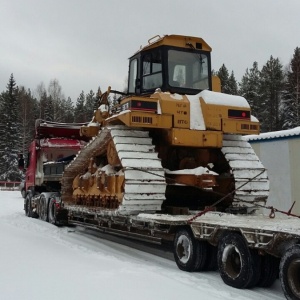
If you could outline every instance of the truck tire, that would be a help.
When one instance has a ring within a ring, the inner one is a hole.
[[[39,218],[44,221],[47,221],[48,217],[46,202],[46,199],[44,195],[41,195],[39,201]]]
[[[49,223],[56,225],[57,225],[56,212],[56,202],[55,198],[50,197],[48,207],[48,219]]]
[[[218,248],[218,256],[217,254],[219,272],[221,277],[225,284],[240,289],[249,287],[255,284],[254,276],[259,276],[255,272],[256,268],[254,265],[258,262],[254,260],[256,258],[250,251],[244,239],[240,234],[231,232],[223,236],[219,243]]]
[[[188,229],[183,228],[178,230],[175,236],[174,243],[174,258],[178,268],[184,271],[191,272],[203,269],[206,260],[207,252],[206,242],[197,241],[194,237],[192,232]]]
[[[271,287],[277,278],[278,277],[279,269],[279,260],[278,258],[268,254],[267,254],[261,257],[261,274],[257,285],[261,287]]]
[[[32,193],[30,192],[28,192],[25,198],[25,205],[24,210],[25,208],[25,215],[28,217],[32,217],[32,213],[33,214],[31,201],[32,197]]]
[[[258,283],[260,278],[261,278],[261,255],[259,255],[258,250],[254,249],[249,249],[250,254],[252,263],[253,275],[250,281],[246,287],[247,288],[252,288],[256,286],[257,286]]]
[[[287,251],[281,259],[279,269],[279,277],[284,294],[287,299],[292,300],[296,299],[300,299],[300,279],[299,281],[300,275],[300,245],[295,245],[290,248]]]

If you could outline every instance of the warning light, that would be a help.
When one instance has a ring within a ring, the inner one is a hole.
[[[150,111],[155,112],[157,109],[157,102],[151,101],[133,100],[131,100],[130,103],[130,109],[133,110],[137,110]]]
[[[228,116],[229,118],[242,119],[250,119],[250,111],[239,110],[229,109],[228,112]]]

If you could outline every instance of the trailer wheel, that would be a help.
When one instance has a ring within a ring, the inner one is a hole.
[[[28,217],[32,217],[33,212],[32,211],[32,203],[31,205],[32,193],[30,192],[28,192],[25,199],[25,215]]]
[[[52,198],[52,196],[49,200],[48,215],[48,219],[49,223],[56,225],[57,225],[56,214],[56,202],[55,198]]]
[[[285,253],[280,262],[279,272],[279,276],[281,283],[282,288],[286,298],[292,300],[296,299],[300,299],[300,279],[299,281],[300,275],[300,245],[294,245]]]
[[[207,271],[208,269],[207,261],[208,253],[208,243],[205,241],[200,241],[196,240],[194,241],[198,244],[197,246],[195,271]]]
[[[221,277],[225,284],[237,288],[246,288],[255,284],[254,280],[254,276],[259,276],[255,272],[255,261],[254,257],[251,252],[250,252],[244,239],[240,234],[234,233],[229,233],[222,238],[219,243],[218,248],[218,256],[217,254],[219,272]]]
[[[261,256],[256,249],[249,249],[251,261],[252,263],[253,275],[250,281],[246,287],[248,288],[252,288],[256,286],[257,286],[258,283],[260,278],[261,278]]]
[[[179,269],[185,271],[190,272],[203,269],[204,264],[206,259],[207,251],[206,243],[197,241],[192,234],[191,230],[185,229],[181,229],[176,232],[174,243],[174,255],[175,261]]]
[[[279,259],[271,255],[267,254],[267,255],[261,257],[261,275],[260,277],[257,285],[261,287],[271,287],[277,278],[279,271]]]
[[[47,221],[48,217],[47,212],[46,199],[44,195],[41,195],[39,201],[39,218],[44,221]]]
[[[208,243],[207,244],[207,257],[206,262],[204,268],[207,271],[215,271],[218,269],[218,265],[217,256],[218,249],[217,247],[212,245]]]

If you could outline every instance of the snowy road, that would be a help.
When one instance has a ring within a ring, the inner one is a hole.
[[[7,300],[50,300],[68,299],[72,300],[83,299],[129,299],[134,300],[161,299],[166,300],[189,299],[237,299],[241,300],[264,299],[276,300],[284,299],[278,280],[271,289],[256,288],[249,290],[238,290],[225,285],[217,272],[195,273],[187,273],[179,270],[173,261],[106,240],[80,234],[69,228],[59,228],[38,220],[25,217],[23,210],[23,199],[18,191],[0,191],[0,237],[1,241],[0,256],[0,299]]]

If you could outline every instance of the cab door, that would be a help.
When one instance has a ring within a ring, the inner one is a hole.
[[[36,163],[37,159],[37,146],[36,141],[33,141],[30,145],[27,160],[26,170],[25,187],[26,191],[28,191],[30,189],[34,188],[35,184]]]

